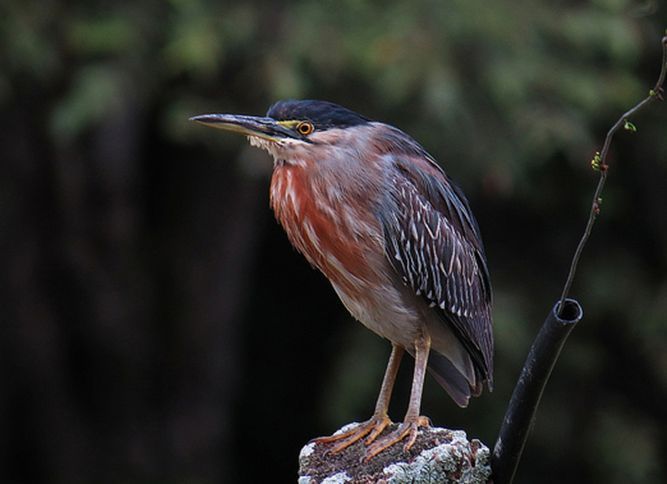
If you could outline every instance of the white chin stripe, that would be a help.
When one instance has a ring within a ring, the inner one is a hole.
[[[284,159],[286,154],[283,150],[291,148],[295,148],[306,143],[300,140],[287,138],[276,141],[274,141],[255,136],[248,136],[248,139],[251,146],[257,147],[266,151],[274,157],[274,159]],[[290,161],[290,163],[295,163],[294,161]],[[290,156],[286,157],[290,159]]]
[[[277,142],[272,141],[262,138],[255,136],[248,136],[248,138],[250,145],[256,147],[269,151],[274,148]]]

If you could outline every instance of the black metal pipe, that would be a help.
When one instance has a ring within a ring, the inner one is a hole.
[[[498,438],[495,444],[491,461],[492,469],[492,479],[494,484],[511,484],[513,480],[544,389],[566,339],[574,327],[583,318],[583,310],[577,301],[567,298],[564,304],[563,310],[559,311],[558,301],[546,319],[532,345],[514,390],[500,430]]]

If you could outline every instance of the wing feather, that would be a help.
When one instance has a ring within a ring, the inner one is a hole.
[[[387,258],[405,283],[439,312],[467,350],[481,376],[491,384],[493,371],[492,364],[493,344],[491,314],[491,290],[482,243],[477,225],[464,197],[440,169],[433,169],[432,161],[416,158],[397,161],[391,196],[392,213],[381,217],[385,236]]]

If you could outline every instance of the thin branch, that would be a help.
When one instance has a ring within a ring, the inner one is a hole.
[[[594,194],[587,224],[573,257],[568,276],[560,300],[559,308],[564,308],[564,303],[569,294],[577,269],[580,257],[588,240],[597,217],[600,212],[601,196],[607,177],[609,167],[607,163],[607,157],[613,137],[621,127],[631,131],[637,130],[628,120],[650,103],[656,100],[663,101],[664,84],[667,73],[667,34],[662,39],[663,54],[660,73],[654,88],[649,91],[649,95],[620,117],[607,133],[601,152],[596,154],[592,162],[593,168],[600,172],[600,177]]]
[[[655,99],[663,100],[663,86],[667,72],[667,34],[662,40],[663,51],[661,70],[656,84],[647,97],[621,116],[608,132],[601,152],[597,153],[593,161],[593,167],[600,171],[600,178],[595,192],[587,225],[573,258],[568,277],[561,298],[547,318],[534,341],[510,400],[494,449],[492,457],[493,483],[498,484],[512,484],[515,474],[543,392],[556,361],[568,335],[583,315],[583,311],[577,302],[567,297],[576,273],[578,263],[600,209],[601,194],[608,174],[607,155],[614,135],[621,127],[633,131],[637,130],[628,119]]]

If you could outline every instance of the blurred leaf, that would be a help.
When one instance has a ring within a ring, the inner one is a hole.
[[[110,54],[117,54],[122,55],[141,41],[133,23],[127,19],[125,15],[116,14],[97,18],[81,18],[74,21],[68,30],[68,42],[74,51],[81,55]]]
[[[70,140],[87,128],[112,113],[123,97],[123,88],[125,81],[123,74],[113,64],[92,64],[77,72],[69,93],[56,106],[51,116],[50,123],[51,134],[54,140]]]

